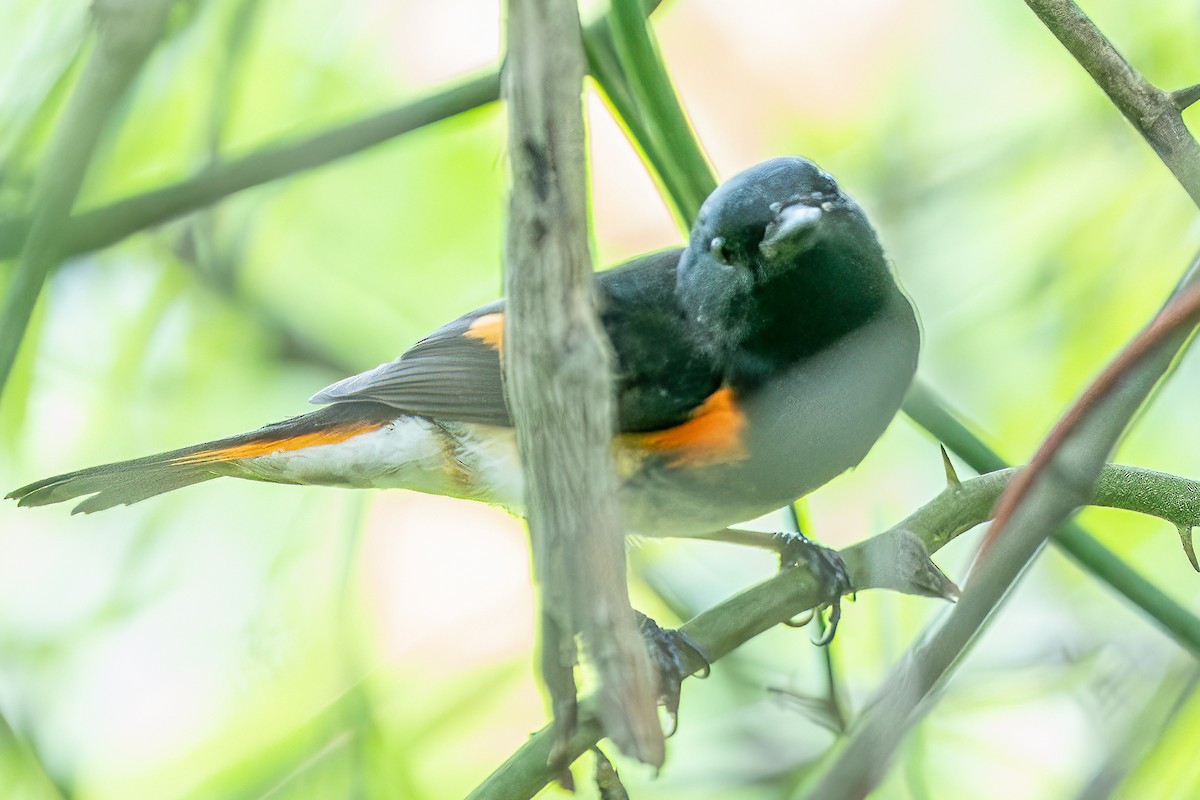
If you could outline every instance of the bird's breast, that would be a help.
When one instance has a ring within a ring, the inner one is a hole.
[[[760,382],[754,389],[729,398],[736,403],[739,442],[725,451],[732,457],[693,464],[680,459],[646,463],[643,474],[626,484],[626,518],[642,535],[683,535],[704,533],[759,516],[794,501],[860,462],[894,417],[915,373],[920,341],[919,328],[911,304],[897,292],[896,298],[867,322],[820,352],[806,357]]]
[[[744,400],[748,425],[748,472],[760,491],[782,498],[786,502],[812,490],[860,462],[896,414],[915,373],[921,335],[908,300],[900,296],[899,302],[818,354],[809,357],[765,383]]]

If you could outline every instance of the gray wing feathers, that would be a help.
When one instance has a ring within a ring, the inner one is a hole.
[[[417,344],[398,359],[333,384],[314,395],[309,401],[318,404],[371,401],[387,404],[405,413],[430,417],[444,421],[459,421],[508,426],[512,425],[506,402],[498,352],[484,342],[466,335],[475,318],[498,311],[500,304],[493,304],[448,324]]]

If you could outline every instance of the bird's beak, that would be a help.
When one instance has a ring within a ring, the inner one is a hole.
[[[824,212],[822,208],[798,203],[794,203],[778,209],[774,221],[768,225],[759,249],[766,258],[772,260],[802,251],[808,247],[814,236]]]

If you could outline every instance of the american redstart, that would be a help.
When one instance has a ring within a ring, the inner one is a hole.
[[[613,350],[619,428],[613,444],[623,518],[629,532],[649,536],[700,536],[782,507],[860,462],[894,416],[915,372],[920,340],[917,319],[860,207],[811,161],[795,157],[774,159],[742,172],[715,190],[702,206],[686,247],[647,254],[596,275],[594,297]],[[444,325],[393,361],[326,387],[311,399],[325,407],[257,430],[144,458],[94,467],[38,481],[9,494],[25,507],[87,497],[73,510],[86,513],[135,502],[211,478],[229,476],[283,483],[410,489],[495,503],[521,511],[522,477],[501,374],[505,306],[497,301]]]

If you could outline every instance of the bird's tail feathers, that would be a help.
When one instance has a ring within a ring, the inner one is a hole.
[[[129,505],[159,494],[222,476],[261,477],[242,468],[241,463],[248,459],[280,452],[336,443],[384,426],[397,412],[386,411],[374,403],[339,403],[308,414],[292,418],[246,433],[142,458],[93,467],[44,479],[15,490],[6,496],[22,506],[48,505],[90,495],[73,509],[73,513],[90,513],[121,505]]]

